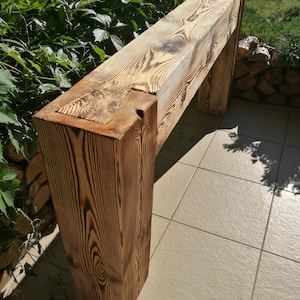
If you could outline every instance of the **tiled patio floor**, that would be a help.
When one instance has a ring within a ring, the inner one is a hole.
[[[300,300],[300,110],[259,104],[246,103],[238,100],[233,100],[224,118],[198,114],[194,103],[192,103],[157,157],[152,236],[150,274],[138,300],[246,300],[250,299],[263,300]],[[59,238],[48,256],[48,262],[42,260],[35,271],[40,275],[36,278],[26,279],[22,285],[23,294],[19,294],[18,299],[59,299],[74,299],[70,277]]]

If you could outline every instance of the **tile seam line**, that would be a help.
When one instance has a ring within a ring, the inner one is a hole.
[[[291,117],[291,110],[289,110],[289,113],[288,118],[286,124],[284,137],[280,155],[279,157],[278,168],[275,181],[275,185],[273,189],[273,192],[272,199],[270,207],[264,235],[261,249],[259,258],[256,272],[252,290],[251,299],[252,300],[254,300],[254,295],[258,277],[258,273],[259,273],[262,256],[265,251],[263,250],[264,248],[267,234],[269,223],[271,217],[273,205],[274,203],[274,199],[276,195],[277,186],[279,174],[279,171],[282,160],[285,144],[288,131],[288,129]]]
[[[202,170],[203,170],[215,173],[226,176],[236,179],[243,180],[241,181],[246,181],[250,183],[252,183],[266,187],[269,187],[273,194],[274,187],[268,186],[267,184],[263,184],[263,183],[247,179],[232,175],[228,174],[227,174],[223,172],[212,170],[208,168],[205,168],[200,166],[196,168]]]
[[[192,174],[192,175],[189,180],[184,190],[184,191],[181,196],[180,199],[177,204],[170,218],[170,221],[172,221],[175,214],[182,201],[182,200],[184,197],[191,183],[194,178],[198,168],[196,167],[195,166]]]
[[[208,150],[216,134],[216,129],[213,134],[214,134],[204,152],[200,161],[197,166],[192,166],[195,168],[193,172],[192,176],[191,176],[189,181],[177,204],[171,216],[170,221],[172,221],[174,216],[184,197],[191,183],[194,178],[199,166],[200,165]],[[178,163],[180,163],[179,160]]]
[[[170,221],[186,227],[196,230],[200,232],[206,233],[206,234],[214,236],[234,243],[240,245],[256,250],[260,251],[261,249],[258,247],[253,246],[248,244],[237,241],[233,239],[231,239],[215,233],[202,229],[196,227],[182,222],[177,220],[170,220]]]
[[[300,146],[296,146],[289,144],[285,144],[287,143],[283,144],[283,146],[285,146],[298,149],[300,150]]]
[[[150,263],[155,254],[160,244],[168,229],[170,225],[171,221],[172,220],[158,215],[156,214],[152,214],[157,216],[163,218],[168,221],[168,223],[159,240],[156,246],[153,251],[153,252],[150,256]],[[152,238],[150,242],[151,244],[152,240]],[[152,228],[151,229],[152,231]]]
[[[169,158],[162,156],[159,157],[166,160],[167,160],[171,162],[175,162],[174,165],[172,165],[170,169],[176,164],[179,164],[191,167],[198,168],[198,164],[193,164],[181,161],[179,160],[181,159],[177,160],[169,159]]]
[[[292,259],[288,257],[278,254],[275,253],[270,251],[264,250],[263,251],[263,252],[277,257],[288,260],[289,261],[293,262],[297,264],[300,264],[300,261],[298,261],[294,259]]]
[[[290,123],[291,119],[291,115],[292,113],[293,112],[289,111],[288,119],[287,122],[285,132],[283,143],[284,147],[286,144],[287,136]],[[296,148],[298,148],[297,146]]]
[[[212,144],[212,143],[216,136],[216,134],[218,130],[219,129],[215,129],[213,135],[213,136],[210,141],[205,150],[201,158],[199,163],[198,163],[197,167],[198,169],[201,164],[208,151],[208,150]]]
[[[170,161],[175,161],[175,163],[178,163],[193,167],[195,168],[191,177],[180,199],[171,216],[170,219],[166,218],[164,218],[168,220],[168,223],[155,248],[150,258],[150,260],[152,259],[155,254],[157,249],[170,225],[177,210],[193,178],[194,178],[198,168],[208,150],[208,149],[212,142],[216,134],[217,130],[218,129],[214,129],[213,136],[208,145],[200,161],[197,166],[192,165],[180,162],[179,160],[174,160],[166,158],[167,159]],[[202,127],[204,126],[200,126],[198,127]],[[158,216],[160,215],[154,214]]]
[[[252,291],[251,296],[251,298],[249,299],[253,300],[254,298],[255,289],[258,277],[258,275],[260,267],[263,251],[264,246],[267,232],[267,230],[270,218],[273,205],[275,194],[275,187],[273,193],[271,203],[267,220],[265,228],[265,230],[261,247],[260,252],[254,279]]]

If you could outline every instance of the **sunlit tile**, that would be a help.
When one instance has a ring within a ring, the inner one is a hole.
[[[199,299],[237,299],[250,300],[252,290],[259,256],[259,251],[255,249],[199,231],[189,227],[172,222],[168,228],[150,263],[150,273],[145,285],[142,290],[138,300],[145,300],[162,299],[166,300]]]
[[[174,220],[176,220],[189,225],[242,243],[256,247],[261,248],[265,231],[271,203],[272,195],[266,186],[213,172],[205,170],[199,169],[193,178],[174,216]]]
[[[294,195],[293,193],[282,191],[280,195],[275,197],[272,208],[268,227],[267,231],[265,244],[264,248],[265,250],[300,262],[300,195]]]
[[[253,138],[246,137],[239,134],[239,128],[235,128],[230,131],[218,131],[212,141],[204,157],[199,166],[203,168],[240,178],[253,181],[267,185],[271,190],[275,186],[279,163],[281,153],[282,145]]]
[[[177,163],[155,182],[154,189],[153,212],[155,214],[167,218],[171,218],[181,199],[194,173],[195,173],[196,167],[179,163]]]
[[[256,284],[254,293],[253,300],[278,300],[295,300],[299,299],[300,291],[300,264],[277,256],[266,253],[263,253],[260,265]]]

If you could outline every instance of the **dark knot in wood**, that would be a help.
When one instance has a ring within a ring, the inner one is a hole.
[[[180,51],[184,46],[185,44],[183,40],[177,39],[173,39],[175,40],[170,40],[164,43],[162,49],[162,51],[172,53],[176,53]]]
[[[66,256],[67,262],[68,260],[69,265],[75,266],[75,265],[72,255],[67,253]]]

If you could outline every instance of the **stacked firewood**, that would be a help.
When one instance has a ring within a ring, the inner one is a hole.
[[[44,165],[43,159],[40,151],[38,151],[36,155],[30,160],[25,170],[25,179],[26,185],[28,192],[28,198],[26,202],[27,210],[29,215],[32,219],[37,218],[43,220],[43,224],[41,229],[49,225],[53,221],[54,217],[54,212],[50,203],[51,196]],[[31,232],[31,226],[29,226],[28,222],[21,214],[18,218],[14,227],[15,230],[23,234],[27,234]]]
[[[22,191],[20,193],[22,196],[27,195],[27,199],[24,203],[22,210],[26,213],[27,217],[21,213],[19,213],[15,221],[7,220],[6,222],[3,216],[2,224],[7,223],[7,226],[11,226],[13,230],[19,233],[18,237],[12,242],[12,246],[5,252],[0,254],[0,271],[10,266],[12,267],[20,254],[19,252],[20,244],[23,240],[22,238],[32,233],[33,229],[32,226],[36,225],[38,222],[31,223],[30,220],[41,220],[38,230],[42,232],[46,228],[55,221],[55,214],[52,205],[50,191],[45,170],[42,156],[39,150],[36,154],[28,163],[27,161],[21,152],[17,154],[14,147],[10,144],[9,144],[4,147],[5,157],[9,162],[9,166],[10,168],[18,171],[17,179],[21,181],[20,187]]]
[[[288,67],[281,64],[276,61],[276,52],[273,48],[266,45],[261,45],[258,38],[251,36],[240,41],[239,44],[233,84],[233,95],[253,102],[265,102],[278,105],[288,105],[298,107],[300,107],[300,62],[296,63],[296,66]]]

